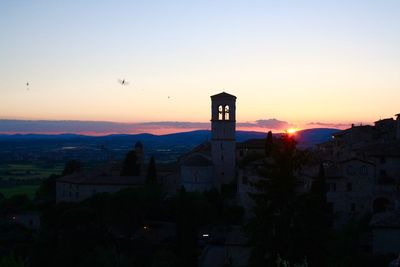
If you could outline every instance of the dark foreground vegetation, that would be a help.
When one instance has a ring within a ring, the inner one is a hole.
[[[67,203],[55,204],[55,176],[50,177],[41,187],[33,201],[23,195],[1,200],[1,214],[0,253],[2,266],[158,266],[196,266],[201,249],[201,229],[210,229],[210,226],[217,227],[241,223],[242,209],[234,205],[227,205],[225,200],[228,196],[223,195],[216,191],[204,193],[189,193],[182,189],[177,196],[168,198],[163,195],[160,186],[156,182],[152,182],[150,174],[149,181],[141,188],[123,190],[114,194],[102,193],[80,203]],[[40,231],[29,230],[8,220],[10,215],[28,211],[29,210],[41,211],[41,226]],[[71,168],[71,164],[67,165],[64,172]]]

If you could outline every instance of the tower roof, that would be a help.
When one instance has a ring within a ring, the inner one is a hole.
[[[236,99],[236,96],[229,94],[225,92],[221,92],[223,93],[216,94],[211,96],[212,99],[217,98],[232,98]]]
[[[143,144],[139,141],[137,141],[135,145],[135,148],[143,148]]]
[[[185,166],[201,166],[203,167],[208,166],[212,166],[212,161],[203,155],[199,154],[194,154],[196,155],[190,156],[182,162],[182,165]]]

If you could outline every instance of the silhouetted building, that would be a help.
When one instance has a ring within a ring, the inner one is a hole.
[[[137,141],[134,147],[134,148],[136,155],[138,164],[143,165],[144,161],[144,148],[143,144],[139,141]]]
[[[377,214],[371,219],[370,225],[372,228],[372,248],[373,254],[378,255],[393,254],[397,255],[400,250],[400,211],[391,211],[388,212]]]
[[[98,193],[114,193],[126,188],[133,187],[140,187],[144,185],[145,177],[144,175],[138,176],[111,176],[106,174],[93,172],[84,172],[80,173],[76,173],[63,177],[57,179],[56,186],[56,191],[57,193],[56,198],[57,202],[79,202]]]
[[[84,171],[58,178],[56,182],[56,202],[78,202],[90,197],[98,193],[114,193],[126,188],[137,187],[144,186],[147,168],[144,165],[144,148],[142,142],[136,142],[134,148],[137,158],[137,162],[141,169],[140,175],[134,176],[121,176],[121,163],[111,162],[93,171]],[[160,182],[173,171],[168,168],[161,167],[158,171],[158,175]],[[170,188],[169,183],[167,188]]]
[[[235,139],[236,127],[236,97],[224,92],[222,93],[211,96],[211,145],[212,159],[215,170],[215,177],[218,184],[228,184],[235,181],[236,165],[236,159],[235,157],[236,153],[235,149],[236,143]]]
[[[332,141],[319,145],[316,152],[323,162],[325,169],[327,187],[327,199],[334,216],[336,226],[340,226],[353,218],[360,218],[367,214],[374,214],[400,209],[400,142],[399,133],[400,121],[398,115],[397,119],[389,118],[377,121],[373,125],[354,126],[333,135]],[[317,163],[315,167],[313,173],[309,172],[308,177],[315,177],[318,172]]]
[[[211,142],[207,142],[196,147],[192,152],[185,155],[180,159],[180,174],[181,184],[187,191],[207,191],[216,188],[220,188],[221,185],[236,182],[236,143],[235,139],[236,127],[236,97],[227,93],[223,92],[222,93],[211,96]]]

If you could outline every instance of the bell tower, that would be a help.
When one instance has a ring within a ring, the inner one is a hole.
[[[236,170],[235,148],[236,142],[235,143],[236,120],[236,96],[223,92],[222,93],[211,96],[211,148],[213,165],[214,165],[216,181],[217,185],[228,184],[235,180]]]

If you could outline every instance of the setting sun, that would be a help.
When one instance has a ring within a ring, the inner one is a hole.
[[[295,134],[298,130],[295,128],[290,128],[285,131],[289,134]]]

